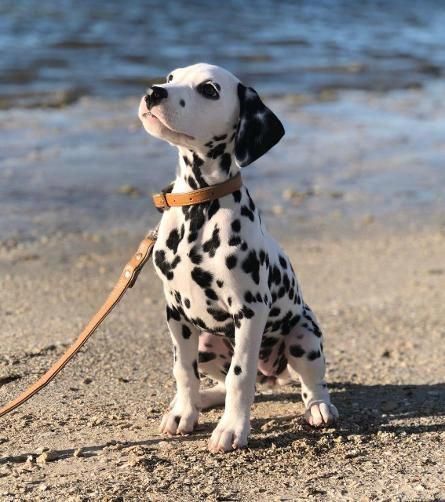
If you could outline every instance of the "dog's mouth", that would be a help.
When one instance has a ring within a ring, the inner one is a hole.
[[[166,124],[162,119],[154,114],[151,110],[148,110],[141,115],[146,119],[151,119],[159,122],[162,126],[162,127],[175,134],[180,135],[190,140],[196,139],[192,136],[180,131],[173,129],[167,125]]]

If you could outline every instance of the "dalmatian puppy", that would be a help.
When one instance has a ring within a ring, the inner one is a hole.
[[[304,300],[290,261],[277,242],[267,233],[258,210],[247,188],[244,184],[240,190],[216,200],[187,207],[171,207],[163,213],[153,255],[155,268],[163,283],[167,306],[167,321],[173,342],[174,356],[173,372],[177,386],[176,395],[161,423],[161,433],[170,435],[191,433],[197,423],[200,409],[225,404],[224,412],[209,441],[211,453],[246,447],[250,430],[250,409],[254,399],[256,382],[280,382],[299,377],[301,381],[306,421],[313,426],[331,425],[338,418],[338,412],[331,402],[324,378],[325,366],[321,331],[314,314]],[[244,86],[234,75],[219,67],[202,63],[175,70],[168,75],[166,84],[152,86],[140,101],[139,118],[148,133],[178,148],[179,164],[175,181],[170,188],[173,193],[185,192],[223,182],[263,155],[281,139],[285,131],[280,121],[263,103],[254,89]],[[212,389],[200,390],[200,374],[208,376],[217,383]]]

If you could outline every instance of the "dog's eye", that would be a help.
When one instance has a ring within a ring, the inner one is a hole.
[[[171,82],[173,79],[173,74],[169,74],[171,75],[168,75],[167,80],[167,82]]]
[[[197,87],[198,92],[203,96],[208,99],[212,99],[214,100],[219,99],[219,95],[217,90],[215,86],[212,83],[208,82],[204,82]]]

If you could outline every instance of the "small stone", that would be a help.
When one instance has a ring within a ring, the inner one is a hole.
[[[103,419],[102,418],[97,416],[93,416],[90,423],[91,423],[92,426],[97,426],[102,424],[103,423]]]
[[[59,455],[57,451],[51,450],[47,450],[42,453],[42,454],[38,456],[36,460],[38,464],[45,464],[45,463],[53,461],[59,458]]]
[[[158,443],[158,447],[162,449],[169,450],[167,449],[172,449],[172,444],[166,441],[161,441]]]
[[[88,384],[92,383],[93,380],[89,377],[88,377],[84,379],[83,382],[84,384]]]
[[[84,450],[82,448],[78,448],[74,450],[73,456],[79,458],[79,457],[83,457],[84,455]]]
[[[276,421],[274,420],[270,420],[261,426],[261,431],[266,432],[270,431],[276,425]]]

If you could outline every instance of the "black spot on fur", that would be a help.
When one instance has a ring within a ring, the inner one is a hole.
[[[276,307],[275,307],[270,310],[269,315],[271,317],[276,317],[280,315],[280,309]]]
[[[231,156],[230,154],[226,152],[221,157],[220,162],[220,166],[223,171],[227,174],[229,173],[231,165]]]
[[[175,319],[173,320],[180,321],[181,319],[181,315],[179,311],[176,307],[171,307],[167,305],[166,310],[167,317],[167,321],[171,320],[169,319]]]
[[[318,351],[313,350],[308,353],[307,358],[312,361],[320,357],[321,355],[321,354],[320,350],[316,350]]]
[[[222,288],[224,284],[225,283],[221,280],[217,280],[216,282],[218,287]]]
[[[199,205],[188,206],[184,206],[182,209],[185,216],[186,221],[190,220],[188,240],[189,243],[193,242],[198,237],[198,232],[204,224],[206,220],[205,215],[205,211],[208,205],[209,204],[197,204]]]
[[[220,141],[221,141],[227,138],[227,134],[222,134],[224,135],[216,136],[213,137],[213,141],[217,142]]]
[[[161,272],[168,280],[172,280],[174,276],[173,270],[181,260],[180,256],[176,255],[172,262],[169,262],[166,258],[164,250],[157,250],[155,253],[155,264]]]
[[[190,308],[191,304],[189,299],[187,298],[184,299],[184,304],[186,308]]]
[[[232,230],[235,232],[240,232],[241,228],[241,225],[240,220],[236,219],[232,221],[231,226]]]
[[[287,263],[284,257],[280,255],[279,258],[280,265],[285,269],[287,269]]]
[[[239,246],[241,243],[242,242],[240,237],[238,236],[231,236],[231,238],[229,240],[229,246]]]
[[[189,327],[187,325],[183,325],[182,328],[182,335],[184,339],[189,339],[191,335],[191,331]]]
[[[250,303],[254,303],[256,301],[254,297],[250,291],[247,291],[244,296],[246,302]]]
[[[242,206],[241,209],[241,215],[248,217],[253,223],[254,220],[254,213],[246,206]]]
[[[252,318],[255,314],[253,310],[246,306],[243,306],[242,308],[242,312],[244,316],[248,319]]]
[[[232,195],[234,199],[235,202],[238,203],[241,201],[241,192],[242,191],[238,190],[234,192],[233,191]]]
[[[203,251],[209,253],[209,257],[214,257],[217,250],[221,243],[219,236],[219,229],[217,225],[216,224],[211,237],[211,238],[203,244]]]
[[[215,199],[210,203],[208,211],[208,220],[209,220],[217,213],[220,208],[220,204],[218,199]]]
[[[237,262],[237,257],[234,255],[228,255],[230,256],[226,257],[226,265],[228,269],[232,269],[236,266]]]
[[[198,365],[197,360],[194,360],[193,363],[193,367],[194,373],[196,377],[199,380],[200,379],[198,371]]]
[[[270,347],[275,345],[279,340],[278,338],[268,337],[264,337],[261,342],[261,346],[262,348],[266,347]]]
[[[205,291],[206,296],[210,299],[215,301],[218,300],[218,297],[215,291],[211,288],[207,288]]]
[[[264,250],[261,249],[259,255],[259,257],[261,265],[263,265],[264,264],[266,255]]]
[[[251,274],[253,281],[257,284],[259,284],[259,272],[260,264],[255,249],[249,252],[247,257],[242,264],[242,268],[247,274]]]
[[[184,225],[181,225],[181,228],[179,232],[176,228],[171,231],[167,239],[166,243],[167,247],[173,251],[176,255],[179,243],[180,243],[184,236],[185,230]]]
[[[208,151],[207,156],[208,157],[212,159],[215,159],[222,155],[225,151],[226,144],[225,143],[221,143],[212,148]]]
[[[198,253],[198,248],[195,244],[190,250],[188,254],[190,259],[194,264],[198,265],[201,263],[202,259],[202,255]]]
[[[185,107],[185,103],[186,104],[184,100],[182,98],[179,102],[179,103],[181,107]]]
[[[274,265],[275,266],[271,269],[272,273],[272,282],[273,282],[277,285],[279,285],[281,281],[281,275],[280,271],[278,267]]]
[[[213,278],[212,274],[206,271],[199,267],[196,267],[192,270],[191,275],[193,280],[202,288],[207,288],[211,285]]]
[[[235,375],[240,375],[242,372],[242,370],[240,366],[237,365],[234,367],[234,371]]]
[[[220,309],[212,308],[208,308],[207,311],[216,321],[221,322],[225,321],[226,320],[232,316],[228,313]]]
[[[305,354],[305,350],[299,345],[291,345],[289,349],[290,354],[294,357],[298,357],[297,358],[301,357]]]
[[[198,185],[195,180],[192,176],[189,176],[187,181],[188,181],[189,186],[194,190],[198,189]]]
[[[200,168],[204,163],[203,159],[202,159],[195,153],[193,153],[193,160],[192,171],[195,177],[198,184],[199,188],[207,187],[208,185],[206,181],[204,179]]]

